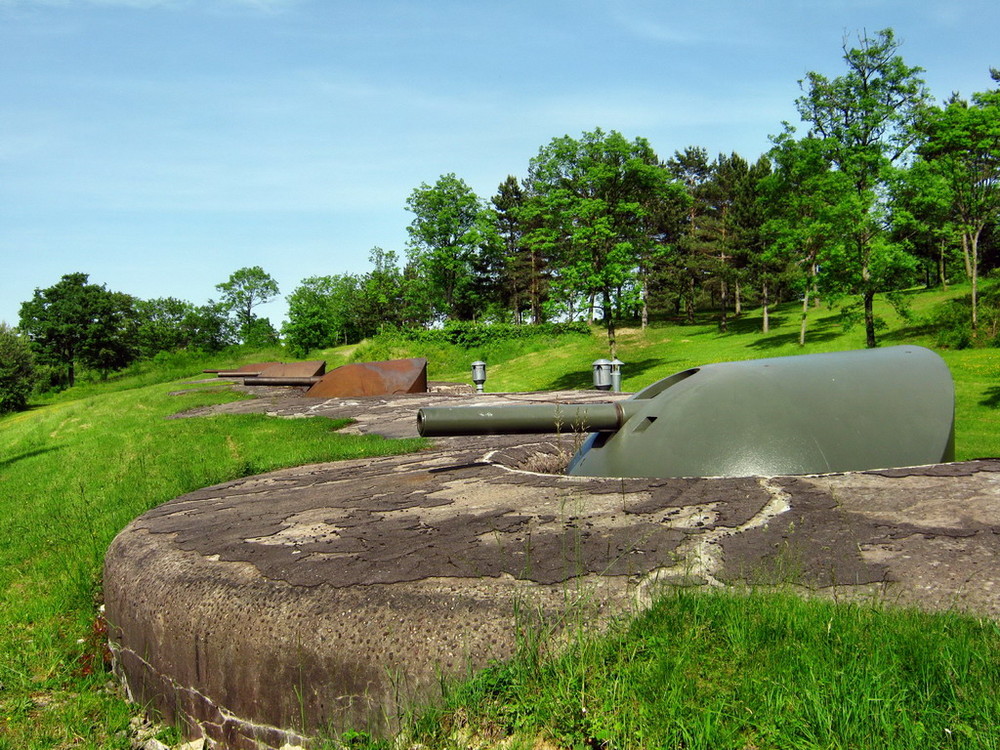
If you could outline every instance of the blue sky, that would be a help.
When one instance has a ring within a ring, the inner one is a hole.
[[[810,70],[840,75],[843,39],[892,26],[908,64],[920,66],[935,98],[989,89],[989,66],[1000,67],[1000,4],[993,0],[650,0],[630,2],[615,0],[398,0],[0,0],[0,320],[16,325],[20,304],[67,273],[85,271],[93,282],[143,298],[174,296],[200,305],[218,294],[214,286],[242,266],[260,265],[279,282],[283,298],[308,276],[365,272],[373,245],[405,255],[408,196],[414,188],[453,171],[486,200],[508,174],[524,177],[530,158],[554,137],[600,128],[648,138],[662,159],[691,144],[756,159],[785,120],[794,121],[798,82]],[[287,310],[283,299],[257,310],[278,325]]]

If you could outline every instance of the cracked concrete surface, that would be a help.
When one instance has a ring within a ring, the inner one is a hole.
[[[458,675],[513,652],[517,619],[527,612],[597,620],[647,604],[660,585],[786,584],[931,608],[952,607],[990,616],[999,616],[1000,460],[856,474],[734,479],[610,479],[569,477],[525,470],[558,464],[574,448],[571,436],[442,439],[419,454],[300,467],[198,490],[145,513],[120,534],[106,556],[105,596],[118,668],[135,696],[226,748],[277,746],[329,724],[391,726],[400,707],[434,695],[442,675]],[[279,416],[352,416],[354,429],[401,437],[415,434],[415,409],[428,404],[543,400],[608,400],[608,393],[457,395],[443,388],[427,395],[315,402],[288,390],[263,389],[258,399],[224,406],[221,411],[261,411]]]

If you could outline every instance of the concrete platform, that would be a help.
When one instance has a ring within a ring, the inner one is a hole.
[[[551,622],[594,622],[644,606],[662,585],[730,585],[745,581],[792,584],[819,591],[931,608],[954,607],[994,617],[1000,614],[1000,460],[856,474],[785,478],[630,480],[575,478],[544,473],[572,452],[580,436],[570,436],[442,439],[420,454],[301,467],[211,487],[180,497],[143,515],[121,533],[108,551],[104,577],[107,614],[118,671],[135,698],[227,748],[281,747],[329,726],[390,728],[406,704],[435,697],[442,677],[464,674],[513,651],[517,628],[539,615]],[[318,402],[287,391],[222,407],[220,411],[261,411],[281,416],[354,416],[353,430],[415,436],[415,412],[420,406],[460,402],[444,389],[427,394]],[[608,400],[608,393],[566,392],[462,397],[463,403],[539,400]]]

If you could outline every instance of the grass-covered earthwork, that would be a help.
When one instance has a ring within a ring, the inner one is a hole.
[[[582,621],[570,639],[547,640],[544,624],[524,641],[520,656],[450,690],[447,706],[412,716],[404,736],[427,747],[644,748],[989,748],[999,748],[1000,640],[996,623],[950,613],[926,614],[751,591],[734,594],[667,591],[654,608],[597,636]],[[102,557],[115,533],[145,510],[193,489],[280,467],[413,450],[424,443],[338,434],[338,422],[320,418],[292,420],[255,415],[169,419],[174,413],[238,398],[228,390],[183,382],[207,366],[231,366],[239,363],[167,355],[104,383],[83,381],[75,389],[37,401],[26,411],[0,420],[0,750],[129,748],[128,722],[137,710],[125,703],[106,669],[98,614]],[[759,312],[747,313],[722,334],[714,322],[619,329],[619,356],[624,362],[624,388],[632,391],[681,369],[709,362],[863,348],[861,328],[845,332],[834,310],[811,309],[806,347],[798,347],[799,308],[792,303],[775,311],[770,333],[761,333]],[[603,331],[492,342],[472,350],[445,344],[414,344],[394,335],[309,356],[335,366],[349,361],[426,356],[431,379],[468,382],[471,361],[488,361],[487,391],[589,388],[591,361],[609,355]],[[958,459],[1000,456],[1000,355],[996,349],[941,350],[956,384],[956,446]],[[930,320],[935,306],[960,290],[911,294],[911,318],[900,318],[885,306],[882,345],[910,343],[937,348]],[[244,362],[290,358],[280,351],[247,353]],[[351,746],[392,746],[351,733]]]
[[[102,634],[97,614],[100,598],[99,575],[104,553],[115,534],[140,513],[185,492],[236,478],[288,466],[401,452],[419,448],[422,440],[392,441],[377,437],[337,434],[345,422],[319,418],[290,420],[249,414],[168,420],[176,412],[233,400],[232,392],[180,383],[141,385],[128,377],[117,383],[81,386],[82,399],[68,391],[49,403],[0,420],[0,662],[0,749],[9,750],[52,748],[129,748],[125,730],[134,711],[126,706],[117,690],[105,688],[110,678],[103,662]],[[146,373],[139,380],[156,378]]]

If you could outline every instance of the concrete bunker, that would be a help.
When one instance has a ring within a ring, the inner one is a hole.
[[[570,476],[538,472],[562,460],[576,436],[564,434],[555,439],[506,435],[445,438],[421,454],[288,469],[200,490],[153,509],[122,530],[108,551],[105,572],[106,607],[117,671],[132,696],[216,747],[242,749],[301,743],[322,730],[364,726],[389,731],[405,706],[434,698],[442,676],[459,676],[512,653],[516,608],[558,613],[569,598],[595,620],[638,607],[662,585],[729,585],[765,571],[778,545],[801,555],[804,585],[938,607],[964,600],[974,610],[1000,613],[999,598],[990,587],[966,588],[969,559],[984,577],[1000,569],[992,532],[1000,523],[995,497],[1000,485],[1000,461],[985,461],[863,473],[797,477],[637,478]],[[385,415],[389,435],[416,434],[413,411],[454,404],[457,398],[436,393],[352,400],[355,412]],[[494,394],[474,397],[477,410],[536,405],[554,394]],[[608,399],[605,393],[563,392],[557,398],[575,409]],[[345,402],[332,398],[308,410],[344,414]],[[958,497],[968,511],[959,519],[949,510]],[[359,419],[359,424],[380,432],[379,419]]]

